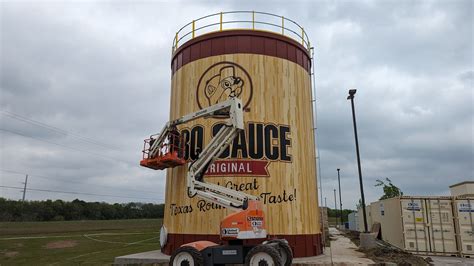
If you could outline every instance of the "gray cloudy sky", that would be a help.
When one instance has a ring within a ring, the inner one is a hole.
[[[120,2],[116,1],[82,2],[1,2],[1,21],[0,168],[1,186],[21,187],[25,172],[29,174],[28,188],[131,197],[123,198],[106,196],[63,194],[41,191],[27,191],[27,199],[82,199],[92,201],[124,202],[131,201],[164,202],[164,172],[156,172],[138,167],[143,139],[151,133],[158,131],[168,119],[170,91],[170,64],[172,39],[179,28],[193,19],[215,12],[234,10],[256,10],[270,12],[294,19],[304,27],[316,49],[316,75],[319,138],[323,191],[329,206],[334,206],[332,190],[337,186],[337,168],[341,168],[344,207],[353,208],[359,196],[356,161],[350,105],[346,98],[348,88],[357,88],[356,105],[363,172],[367,202],[375,201],[381,194],[381,189],[374,187],[375,179],[389,177],[408,195],[449,195],[448,185],[474,179],[473,126],[473,1],[326,1],[283,1],[271,3],[267,1],[218,1]],[[21,198],[20,189],[0,188],[0,196],[15,199]]]

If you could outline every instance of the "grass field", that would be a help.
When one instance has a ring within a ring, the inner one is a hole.
[[[0,265],[68,265],[75,264],[104,265],[113,263],[115,257],[123,255],[159,249],[159,230],[162,223],[161,219],[141,219],[137,220],[80,221],[46,222],[0,222]]]

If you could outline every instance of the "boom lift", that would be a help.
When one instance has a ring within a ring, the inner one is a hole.
[[[266,241],[267,237],[264,215],[260,198],[221,186],[205,182],[203,176],[207,169],[225,150],[233,141],[240,131],[244,130],[242,103],[238,98],[230,98],[228,100],[168,122],[159,134],[150,136],[145,142],[143,152],[143,158],[139,165],[157,170],[185,165],[183,142],[176,126],[201,118],[227,117],[226,123],[199,154],[197,159],[188,163],[187,186],[187,192],[189,197],[197,196],[215,204],[238,211],[224,218],[220,224],[220,234],[221,240],[226,241],[228,245],[221,245],[208,241],[200,241],[184,244],[173,253],[171,257],[170,265],[215,265],[222,264],[271,265],[291,265],[292,259],[292,252],[286,240],[282,239],[275,239]],[[263,244],[255,245],[248,245],[243,242],[248,239],[262,240]]]

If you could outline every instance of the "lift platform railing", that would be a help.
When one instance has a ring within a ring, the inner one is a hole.
[[[187,161],[184,158],[184,143],[181,136],[168,133],[164,142],[160,144],[159,143],[159,147],[155,147],[154,146],[155,152],[151,153],[151,147],[153,146],[153,142],[156,141],[156,137],[151,136],[150,139],[146,139],[144,142],[143,155],[140,165],[146,167],[156,170],[162,170],[168,168],[172,168],[186,164]],[[158,148],[157,152],[156,148]]]
[[[142,159],[152,159],[161,157],[167,154],[175,152],[179,158],[184,158],[185,154],[183,136],[179,135],[168,134],[166,141],[161,144],[158,154],[152,158],[150,158],[150,149],[156,137],[155,135],[150,136],[150,138],[144,140],[144,144],[142,152]]]
[[[185,25],[176,32],[173,42],[172,51],[173,53],[184,43],[199,36],[209,33],[228,30],[236,30],[240,29],[260,31],[267,31],[277,33],[288,37],[296,41],[310,51],[311,47],[309,39],[305,30],[296,22],[283,16],[281,16],[265,12],[251,11],[230,11],[212,14],[194,20]]]

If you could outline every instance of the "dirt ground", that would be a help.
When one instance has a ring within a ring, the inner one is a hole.
[[[9,257],[14,257],[19,254],[19,252],[11,251],[5,251],[7,252],[3,252],[4,256]]]
[[[366,250],[358,249],[358,251],[362,252],[369,258],[378,263],[390,262],[395,263],[398,265],[428,265],[430,262],[421,257],[394,248],[384,247],[375,248]],[[347,237],[358,246],[360,242],[359,239],[359,232],[351,231],[345,231],[344,234]]]
[[[77,245],[77,241],[71,240],[66,240],[62,241],[56,241],[47,243],[45,247],[48,249],[57,249],[74,247]]]

